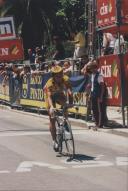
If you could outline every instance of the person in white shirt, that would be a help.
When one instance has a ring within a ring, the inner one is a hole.
[[[105,84],[104,78],[100,72],[98,70],[98,64],[96,60],[91,60],[93,61],[89,61],[89,62],[86,66],[86,72],[84,69],[84,74],[86,73],[90,75],[90,83],[91,97],[91,101],[93,116],[95,120],[95,127],[94,125],[93,129],[96,130],[99,128],[103,128],[104,124],[105,126],[108,120],[106,112],[106,104],[107,92],[107,88]]]
[[[116,54],[123,53],[125,42],[123,36],[124,35],[120,35],[120,43],[119,40],[118,35],[115,35],[116,38],[114,46],[114,54]],[[119,44],[120,44],[120,45],[119,46]]]
[[[102,55],[106,55],[113,54],[114,53],[114,49],[116,38],[110,33],[104,33],[103,36],[103,44]]]

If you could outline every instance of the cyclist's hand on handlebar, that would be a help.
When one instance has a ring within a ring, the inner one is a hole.
[[[54,115],[55,109],[52,105],[49,110],[50,115],[53,117]]]

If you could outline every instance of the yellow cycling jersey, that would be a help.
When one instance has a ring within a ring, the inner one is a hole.
[[[61,102],[65,101],[66,100],[66,96],[64,92],[65,90],[65,93],[68,88],[72,89],[71,88],[71,85],[69,79],[69,77],[65,75],[64,74],[62,80],[59,84],[59,82],[55,83],[54,79],[52,78],[49,79],[46,84],[44,88],[45,96],[45,100],[46,108],[49,109],[48,96],[49,91],[50,93],[53,99],[53,96],[56,101],[56,103],[60,103],[59,102],[61,98]]]
[[[57,82],[59,83],[55,83],[54,79],[52,78],[49,79],[46,84],[44,89],[46,94],[50,91],[52,95],[57,92],[62,92],[66,89],[71,87],[70,83],[69,78],[68,76],[64,75],[62,80],[61,83]]]

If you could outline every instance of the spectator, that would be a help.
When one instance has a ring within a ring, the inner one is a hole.
[[[116,54],[123,53],[124,49],[125,42],[123,36],[124,35],[120,35],[120,42],[119,41],[118,35],[116,34],[113,36],[116,38],[114,46],[114,54]],[[119,43],[120,43],[120,47],[119,48]]]
[[[54,36],[53,38],[53,42],[55,46],[55,51],[53,55],[53,59],[56,60],[61,60],[65,59],[65,50],[61,40],[59,37],[60,36]]]
[[[103,44],[102,55],[106,55],[113,54],[114,53],[114,49],[116,38],[110,33],[104,33],[103,36]]]
[[[104,80],[104,79],[100,72],[98,70],[98,65],[96,60],[93,60],[88,63],[86,67],[87,73],[90,74],[90,78],[91,92],[91,101],[93,116],[94,117],[96,126],[94,126],[94,130],[97,130],[97,128],[103,128],[103,127],[107,122],[108,118],[107,120],[106,108],[106,104],[107,90]]]
[[[45,61],[44,53],[40,47],[36,47],[35,52],[36,52],[35,59],[35,64],[37,64],[41,62],[41,63]]]
[[[4,88],[6,84],[6,82],[8,79],[8,77],[6,69],[7,67],[6,63],[2,63],[0,67],[0,76],[2,76],[3,80],[2,84],[3,86]]]
[[[70,76],[73,70],[73,67],[71,65],[69,60],[66,60],[63,65],[63,73],[67,75],[68,76]]]
[[[89,61],[88,55],[84,54],[86,55],[84,55],[81,57],[80,70],[82,70],[85,65],[86,67],[86,65]]]
[[[23,69],[20,73],[20,77],[23,78],[21,77],[26,76],[31,74],[31,70],[30,65],[24,65]]]
[[[31,50],[33,49],[28,49],[28,53],[30,64],[31,64],[35,63],[35,53]]]
[[[74,43],[75,47],[74,54],[73,55],[73,59],[77,59],[83,57],[81,56],[85,55],[86,51],[85,50],[85,34],[84,36],[83,32],[79,32],[75,31],[77,32],[71,32],[71,38],[74,40],[70,42]]]
[[[85,75],[86,81],[85,94],[86,92],[86,106],[87,110],[86,115],[86,119],[87,121],[91,118],[90,117],[92,114],[91,107],[92,109],[91,98],[91,79],[89,78],[91,78],[90,74],[91,76],[90,66],[90,62],[87,63],[89,64],[85,63],[85,66],[82,68],[81,73],[81,74]]]

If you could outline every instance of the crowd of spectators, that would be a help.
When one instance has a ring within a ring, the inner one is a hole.
[[[27,64],[12,63],[1,63],[0,66],[0,75],[4,77],[3,84],[4,86],[10,74],[14,76],[15,77],[22,78],[22,76],[29,74],[34,75],[38,74],[42,74],[49,71],[51,67],[58,64],[63,67],[63,69],[64,73],[70,76],[74,71],[78,71],[79,74],[83,73],[84,69],[84,67],[88,62],[89,60],[86,49],[86,39],[84,33],[81,31],[72,31],[70,34],[70,40],[69,40],[74,46],[74,52],[72,52],[72,56],[70,58],[66,58],[65,52],[65,48],[61,38],[58,36],[53,36],[53,40],[54,50],[52,54],[50,61],[47,57],[47,51],[48,51],[46,46],[37,47],[34,49],[29,48],[28,51],[28,60]],[[123,36],[121,34],[119,40],[119,35],[115,34],[108,33],[104,33],[103,35],[102,50],[101,49],[102,55],[117,54],[124,52],[124,49],[126,49],[126,41],[125,41]]]
[[[3,79],[2,82],[3,87],[5,87],[8,82],[10,78],[14,78],[20,81],[22,80],[24,76],[32,75],[32,77],[36,76],[37,75],[42,75],[48,72],[50,72],[51,68],[57,65],[60,65],[63,69],[63,73],[69,76],[70,78],[70,76],[75,74],[75,76],[77,71],[77,74],[81,74],[81,70],[86,63],[88,62],[88,58],[87,55],[83,57],[83,58],[75,60],[75,63],[73,59],[65,59],[60,61],[54,60],[47,62],[37,62],[38,59],[36,55],[35,58],[36,62],[35,63],[31,62],[27,62],[26,64],[12,63],[1,63],[0,66],[0,75],[2,78]],[[33,59],[34,60],[29,60],[31,61],[35,60],[31,57],[29,57]],[[41,57],[40,54],[39,57]],[[30,50],[29,51],[30,53]]]
[[[53,39],[53,43],[55,47],[54,51],[52,54],[52,59],[48,61],[47,54],[47,50],[46,46],[38,47],[37,46],[34,50],[29,48],[28,51],[28,57],[29,61],[25,64],[11,63],[1,63],[0,66],[0,75],[4,78],[3,82],[3,86],[4,86],[10,74],[14,76],[15,77],[21,78],[25,75],[29,74],[34,75],[38,74],[42,74],[49,71],[51,67],[58,64],[59,65],[63,67],[63,72],[69,76],[75,71],[78,71],[79,74],[83,73],[84,69],[84,66],[88,63],[89,59],[86,50],[85,45],[86,43],[84,35],[81,31],[77,32],[71,32],[70,36],[71,36],[70,42],[73,43],[74,47],[74,52],[72,52],[72,57],[70,58],[65,58],[65,49],[63,44],[62,41],[59,36],[54,36]],[[117,35],[117,34],[112,35],[111,33],[104,33],[103,36],[102,51],[102,55],[117,54],[119,54],[120,51],[123,52],[125,47],[126,42],[125,41],[123,36],[121,34],[120,39]],[[120,48],[119,46],[120,43]]]
[[[7,78],[8,80],[10,73],[13,77],[18,78],[16,77],[21,78],[25,75],[32,74],[30,75],[42,74],[49,71],[51,67],[58,64],[59,65],[63,67],[63,72],[69,76],[75,71],[79,72],[76,74],[83,74],[84,68],[84,66],[88,63],[89,59],[86,50],[86,40],[84,35],[83,32],[79,31],[72,31],[70,35],[70,41],[74,46],[74,52],[72,52],[72,54],[71,58],[66,58],[64,45],[60,37],[58,36],[53,36],[53,40],[54,50],[52,53],[52,59],[48,61],[47,54],[47,46],[37,47],[34,50],[29,48],[28,51],[28,60],[27,64],[11,63],[1,63],[0,66],[0,75],[3,76],[3,86],[6,84]],[[123,37],[124,36],[120,35],[120,40],[118,34],[104,33],[103,36],[102,51],[102,55],[117,54],[121,53],[125,50],[126,42]],[[120,48],[119,46],[120,43]]]
[[[124,38],[123,35],[108,33],[103,33],[103,38],[102,49],[101,53],[102,57],[104,55],[116,54],[125,53],[127,48],[127,42]]]

